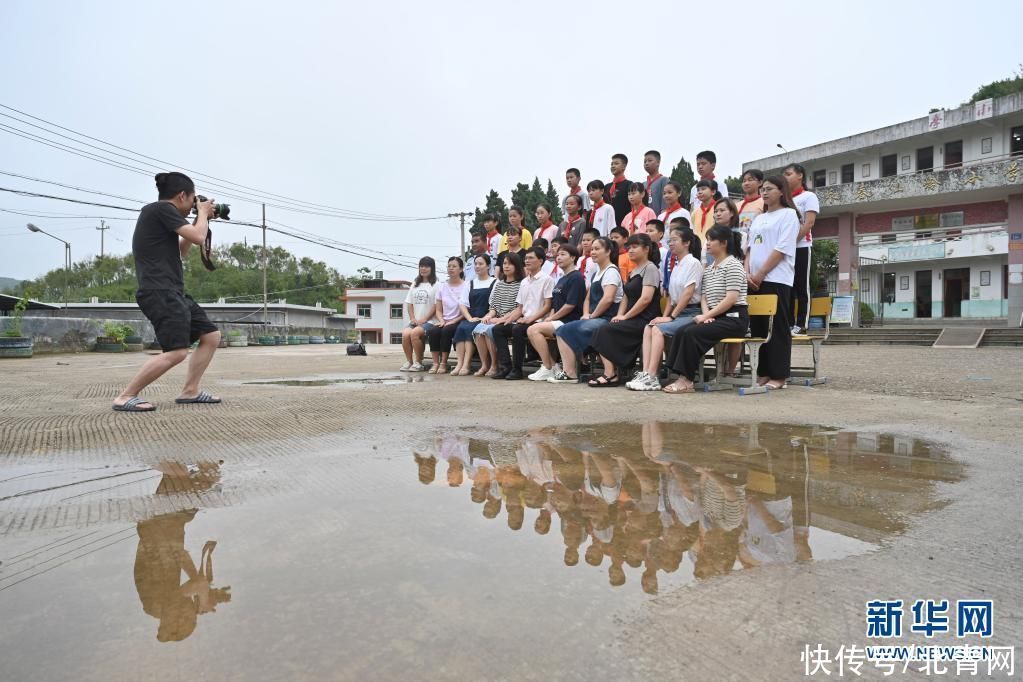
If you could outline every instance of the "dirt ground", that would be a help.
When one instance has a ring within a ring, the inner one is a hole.
[[[610,601],[591,624],[578,624],[588,635],[566,634],[560,652],[536,654],[536,666],[525,665],[532,654],[512,645],[523,631],[542,627],[543,618],[521,622],[509,616],[504,639],[481,630],[461,634],[454,648],[477,647],[483,666],[444,664],[446,647],[431,639],[429,662],[413,644],[387,662],[361,652],[379,667],[341,666],[319,646],[297,664],[278,652],[270,664],[240,646],[202,660],[170,656],[152,637],[127,628],[81,655],[65,654],[59,638],[26,650],[15,632],[31,633],[73,608],[45,591],[22,597],[5,579],[11,559],[70,533],[134,523],[178,508],[155,496],[67,502],[0,488],[0,612],[20,615],[0,628],[0,679],[36,670],[40,679],[164,679],[199,676],[205,679],[363,678],[456,678],[469,671],[484,679],[793,679],[804,675],[799,656],[806,644],[837,647],[864,641],[863,602],[878,598],[991,598],[996,603],[993,645],[1017,645],[1023,634],[1023,595],[1019,567],[1023,554],[1018,500],[1023,478],[1023,350],[992,348],[964,350],[874,346],[824,348],[826,384],[742,397],[730,392],[674,396],[567,385],[399,373],[400,349],[370,346],[368,357],[345,357],[343,345],[230,349],[218,351],[203,387],[225,399],[219,406],[174,405],[184,370],[179,367],[143,394],[160,408],[150,415],[112,412],[110,401],[147,355],[57,355],[2,362],[0,375],[0,484],[29,472],[67,468],[135,471],[167,461],[214,461],[239,471],[243,485],[214,487],[196,497],[194,507],[228,514],[277,503],[315,516],[302,499],[334,499],[346,494],[348,462],[364,456],[380,463],[379,475],[388,476],[387,458],[411,460],[410,444],[439,429],[512,430],[568,424],[657,421],[719,424],[769,422],[899,434],[943,444],[965,466],[966,480],[945,489],[950,504],[920,516],[878,551],[838,560],[763,568],[662,591],[656,598]],[[268,521],[253,532],[262,548],[246,554],[289,576],[287,557],[274,555],[276,526]],[[214,635],[212,625],[179,645],[193,652],[261,636],[244,628]],[[403,530],[380,520],[379,542],[401,543]],[[426,570],[443,582],[449,564],[431,560]],[[81,590],[90,591],[90,570],[74,569]],[[279,604],[281,622],[303,622]],[[80,632],[69,625],[59,631],[70,639]],[[340,593],[338,619],[343,620],[346,595]],[[299,651],[294,632],[280,635]],[[338,533],[354,533],[339,516]],[[103,619],[83,618],[82,631]],[[397,660],[426,667],[403,670]],[[217,607],[226,613],[241,606],[231,603]],[[462,576],[462,587],[475,585],[471,577]],[[499,600],[493,618],[503,619]],[[226,622],[219,613],[208,622]],[[569,653],[578,665],[563,663]]]

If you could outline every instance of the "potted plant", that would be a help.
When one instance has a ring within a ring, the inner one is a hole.
[[[125,336],[123,342],[127,351],[143,351],[145,347],[143,341],[142,336],[137,333],[133,328],[126,324],[122,325]]]
[[[31,337],[22,336],[22,319],[27,308],[29,300],[26,294],[15,304],[11,321],[0,338],[0,358],[32,358],[33,342]]]
[[[124,351],[124,340],[128,333],[133,331],[129,326],[109,321],[103,324],[101,336],[97,336],[95,350],[98,352],[119,353]]]
[[[246,347],[248,344],[248,340],[247,336],[243,335],[241,331],[233,328],[228,334],[228,347]]]

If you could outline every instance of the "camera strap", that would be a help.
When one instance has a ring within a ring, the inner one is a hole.
[[[212,239],[212,230],[208,228],[206,237],[204,243],[200,248],[200,257],[203,265],[207,271],[214,271],[216,268],[211,259]]]

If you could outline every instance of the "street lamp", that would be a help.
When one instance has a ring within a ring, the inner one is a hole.
[[[41,233],[63,243],[65,247],[65,268],[64,307],[66,311],[68,305],[68,288],[70,280],[71,264],[72,264],[71,255],[71,247],[70,243],[43,230],[32,223],[28,223],[27,228],[32,232]]]

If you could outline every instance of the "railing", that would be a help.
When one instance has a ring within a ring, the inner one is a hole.
[[[859,246],[885,245],[908,242],[919,242],[923,240],[942,241],[955,241],[976,234],[988,234],[1006,232],[1008,227],[1004,223],[938,228],[930,228],[915,230],[906,230],[864,234],[856,235]]]

